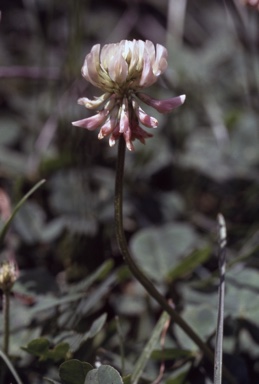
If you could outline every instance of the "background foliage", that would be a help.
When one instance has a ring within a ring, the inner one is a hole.
[[[131,373],[160,315],[160,310],[131,277],[121,258],[116,244],[113,225],[113,203],[116,148],[109,148],[107,140],[98,141],[95,133],[72,127],[71,122],[87,116],[88,112],[76,103],[79,97],[96,95],[96,91],[81,77],[80,70],[85,56],[96,42],[103,44],[128,39],[149,39],[167,46],[169,54],[169,67],[163,79],[149,90],[150,96],[164,98],[186,93],[186,103],[173,114],[158,117],[160,126],[145,146],[136,142],[136,151],[126,158],[124,224],[131,249],[139,264],[201,336],[213,347],[217,310],[217,281],[216,214],[221,211],[226,218],[228,229],[228,259],[224,361],[240,383],[258,383],[259,330],[258,273],[259,174],[258,89],[259,80],[258,51],[259,47],[258,12],[235,1],[114,0],[102,1],[3,0],[1,4],[0,45],[0,207],[3,222],[7,219],[14,204],[39,180],[44,178],[48,181],[27,201],[19,212],[2,248],[1,257],[14,256],[20,269],[20,277],[15,285],[11,305],[11,356],[24,383],[42,383],[44,377],[61,382],[57,367],[69,358],[87,362],[77,370],[84,373],[98,362],[114,366],[123,375]],[[201,361],[196,347],[172,324],[168,329],[164,346],[156,345],[141,380],[152,383],[158,375],[161,363],[165,362],[165,372],[161,382],[166,384],[187,383],[205,383],[204,369],[210,370],[206,361]],[[1,384],[11,381],[1,361]],[[67,384],[66,369],[63,365],[60,378]],[[124,347],[125,361],[120,358]]]

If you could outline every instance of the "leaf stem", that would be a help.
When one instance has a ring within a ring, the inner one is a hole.
[[[123,201],[123,181],[125,157],[125,141],[122,134],[119,139],[117,163],[115,186],[115,198],[114,202],[115,212],[115,226],[117,241],[124,260],[128,266],[133,275],[152,297],[158,302],[162,309],[166,311],[170,315],[172,320],[179,326],[200,349],[209,360],[213,363],[214,359],[214,355],[212,351],[202,340],[199,336],[185,321],[176,311],[173,307],[170,306],[165,298],[164,298],[153,284],[139,268],[131,256],[127,244],[123,227],[123,211],[122,207]],[[236,384],[236,381],[232,375],[225,369],[223,369],[224,375],[231,384]]]

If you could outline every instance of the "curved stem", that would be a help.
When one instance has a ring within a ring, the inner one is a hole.
[[[212,351],[202,340],[197,334],[174,309],[174,308],[170,306],[165,298],[160,293],[153,284],[139,268],[131,256],[128,247],[123,228],[123,211],[122,207],[123,201],[123,180],[125,156],[125,141],[123,136],[121,135],[119,139],[115,187],[115,199],[114,203],[115,207],[115,225],[117,241],[124,260],[134,276],[152,297],[160,304],[161,308],[167,312],[171,317],[171,318],[189,337],[200,349],[209,360],[213,363],[214,359],[214,355]],[[236,384],[236,381],[230,373],[225,368],[223,372],[225,376],[231,384]]]

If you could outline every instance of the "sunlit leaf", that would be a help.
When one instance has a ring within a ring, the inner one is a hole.
[[[122,378],[121,377],[118,372],[112,367],[108,365],[103,365],[98,368],[99,369],[94,369],[89,372],[86,377],[84,384],[123,384]]]
[[[138,232],[132,239],[131,244],[131,248],[134,256],[141,267],[146,273],[156,281],[160,281],[169,278],[170,274],[182,258],[194,249],[199,243],[199,237],[190,225],[186,224],[173,223],[157,227],[145,229]]]

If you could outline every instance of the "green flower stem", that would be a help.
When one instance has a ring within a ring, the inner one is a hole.
[[[123,201],[123,181],[125,157],[125,141],[123,135],[121,135],[119,141],[117,163],[115,186],[115,199],[114,203],[115,207],[115,227],[118,244],[124,260],[128,266],[133,275],[152,297],[160,304],[161,308],[167,312],[171,317],[171,318],[190,338],[200,349],[204,354],[213,364],[214,360],[214,355],[212,351],[202,340],[197,334],[174,309],[174,308],[169,305],[167,301],[160,293],[153,284],[139,268],[131,256],[127,244],[123,227],[123,211],[122,207]],[[231,374],[227,370],[223,368],[223,374],[231,384],[236,384],[236,381]]]
[[[9,345],[10,325],[10,290],[8,289],[3,292],[3,307],[4,327],[4,333],[3,350],[6,355],[8,355],[9,351]]]

